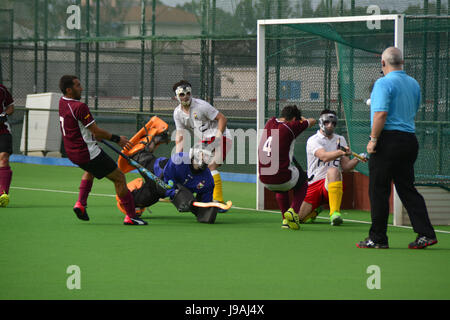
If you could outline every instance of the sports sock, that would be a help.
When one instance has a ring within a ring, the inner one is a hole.
[[[130,191],[128,191],[128,193],[123,197],[119,197],[121,203],[125,210],[127,214],[130,218],[134,218],[137,216],[135,210],[135,205],[133,197]]]
[[[330,212],[330,216],[335,212],[340,210],[341,203],[343,194],[343,185],[342,181],[334,181],[336,182],[332,182],[328,183],[328,192],[329,202]]]
[[[223,196],[222,183],[220,174],[217,170],[213,170],[211,173],[213,177],[215,186],[213,192],[213,199],[220,202],[224,202]]]
[[[12,178],[12,172],[9,165],[5,167],[0,167],[0,193],[1,195],[4,191],[7,194],[9,194],[9,190]]]
[[[285,212],[290,208],[289,203],[289,193],[287,192],[277,192],[275,197],[278,205],[280,209],[282,214],[282,218],[284,219],[284,212]]]
[[[294,189],[294,195],[293,200],[291,204],[291,209],[292,207],[297,214],[300,210],[301,205],[306,195],[307,190],[308,186],[308,182],[305,182],[300,188],[296,189]]]
[[[84,206],[88,205],[87,204],[87,200],[93,184],[93,180],[82,179],[80,183],[79,192],[79,194],[78,201]]]

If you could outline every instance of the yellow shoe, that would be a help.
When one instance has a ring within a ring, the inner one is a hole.
[[[0,207],[6,207],[9,203],[9,195],[5,193],[3,193],[0,197]]]
[[[316,218],[322,210],[322,208],[320,205],[319,207],[310,212],[306,217],[300,220],[300,224],[301,222],[303,224],[308,222],[309,220],[312,224],[316,219]]]
[[[290,229],[297,230],[299,230],[300,229],[299,220],[298,214],[291,208],[289,208],[284,214],[284,216]]]
[[[283,219],[281,228],[284,229],[289,229],[288,221],[285,219]]]

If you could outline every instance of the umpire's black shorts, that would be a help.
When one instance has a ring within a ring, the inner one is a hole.
[[[0,153],[5,152],[9,154],[10,156],[13,152],[12,147],[12,136],[10,133],[0,134]]]
[[[79,167],[88,172],[92,174],[95,178],[99,179],[103,178],[114,171],[117,167],[116,162],[107,154],[102,150],[101,150],[100,154],[96,157],[88,162],[83,164],[78,164]]]

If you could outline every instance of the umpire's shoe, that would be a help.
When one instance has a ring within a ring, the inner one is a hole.
[[[376,243],[369,238],[366,238],[365,240],[358,243],[355,245],[359,248],[366,248],[383,249],[388,249],[390,245],[386,244]]]
[[[425,236],[418,236],[415,241],[409,244],[408,247],[410,249],[423,249],[427,247],[435,244],[438,242],[436,238],[429,238]]]
[[[148,223],[140,218],[138,217],[131,218],[127,214],[124,220],[124,225],[147,225]]]
[[[86,210],[85,206],[84,206],[78,201],[77,201],[73,209],[76,215],[80,220],[89,221],[89,217]]]

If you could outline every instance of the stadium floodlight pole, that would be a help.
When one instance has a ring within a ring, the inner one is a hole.
[[[395,26],[394,35],[394,45],[404,53],[404,14],[390,14],[386,15],[345,16],[333,17],[311,18],[277,19],[262,19],[257,21],[257,125],[258,141],[260,140],[265,122],[265,105],[264,92],[269,89],[265,87],[265,72],[264,74],[266,60],[265,53],[265,26],[272,25],[301,24],[336,23],[374,21],[393,21]],[[257,198],[256,201],[256,209],[260,210],[264,209],[264,188],[258,177],[258,170],[257,168],[256,191]],[[401,225],[401,215],[394,210],[394,225]],[[399,198],[395,191],[394,200],[396,195],[398,202],[393,202],[400,208],[402,203],[398,204]],[[256,158],[258,164],[258,145],[256,145]]]

